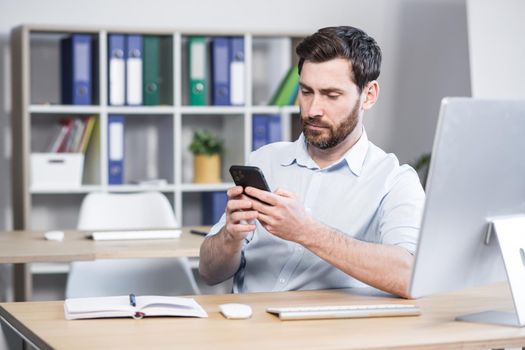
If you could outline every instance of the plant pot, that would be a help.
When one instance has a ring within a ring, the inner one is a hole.
[[[200,154],[198,155],[194,155],[193,162],[194,170],[193,175],[194,173],[193,182],[196,183],[218,183],[222,182],[220,172],[221,174],[220,159],[219,154],[209,155]]]

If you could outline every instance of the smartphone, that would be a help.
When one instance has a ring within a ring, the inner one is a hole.
[[[235,184],[244,188],[249,186],[270,192],[271,191],[260,168],[254,166],[250,166],[232,165],[229,170]]]

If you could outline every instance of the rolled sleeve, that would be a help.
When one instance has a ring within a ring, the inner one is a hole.
[[[401,171],[394,180],[391,188],[384,198],[381,205],[381,221],[379,227],[380,242],[384,244],[400,246],[406,249],[413,254],[415,253],[421,224],[422,214],[425,198],[425,194],[416,172],[410,166],[402,166]]]
[[[210,237],[215,235],[218,234],[225,224],[226,222],[225,214],[223,214],[218,222],[213,226],[212,227],[206,236],[206,237]]]

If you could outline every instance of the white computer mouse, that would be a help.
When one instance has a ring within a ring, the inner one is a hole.
[[[44,233],[44,237],[48,240],[58,241],[62,241],[64,238],[64,232],[62,231],[54,230],[52,231],[48,231]]]
[[[228,319],[246,319],[252,317],[252,310],[250,306],[245,304],[232,303],[223,304],[219,305],[220,310],[224,317]]]

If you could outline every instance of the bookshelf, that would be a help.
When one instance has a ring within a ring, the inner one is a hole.
[[[244,163],[252,149],[252,119],[254,114],[280,115],[282,140],[293,140],[293,124],[298,114],[298,106],[267,106],[268,102],[291,65],[295,63],[293,49],[296,43],[306,33],[270,33],[199,31],[192,30],[132,28],[30,25],[24,25],[14,29],[11,33],[13,86],[13,209],[15,229],[47,230],[52,229],[70,229],[76,226],[79,207],[85,195],[94,191],[129,192],[155,190],[164,193],[172,204],[175,215],[181,225],[199,225],[203,219],[200,212],[201,192],[224,191],[233,185],[227,171],[230,165]],[[160,105],[144,106],[116,106],[108,104],[109,65],[108,61],[109,39],[112,34],[156,36],[168,49],[163,56],[169,66],[167,75],[161,78],[171,86],[171,94],[162,98]],[[188,44],[192,36],[203,36],[209,41],[216,36],[234,36],[244,38],[244,106],[189,106]],[[58,119],[66,117],[92,116],[96,117],[97,125],[87,150],[81,187],[31,187],[31,152],[41,152],[52,137]],[[90,36],[95,54],[92,105],[61,105],[60,90],[60,40],[72,34],[85,34]],[[192,184],[192,155],[187,148],[196,129],[207,129],[220,136],[225,142],[225,153],[222,157],[221,174],[223,182],[215,184]],[[124,180],[122,185],[110,185],[108,181],[108,119],[110,115],[124,115]],[[165,183],[158,185],[139,185],[134,183],[145,178],[163,178]]]

